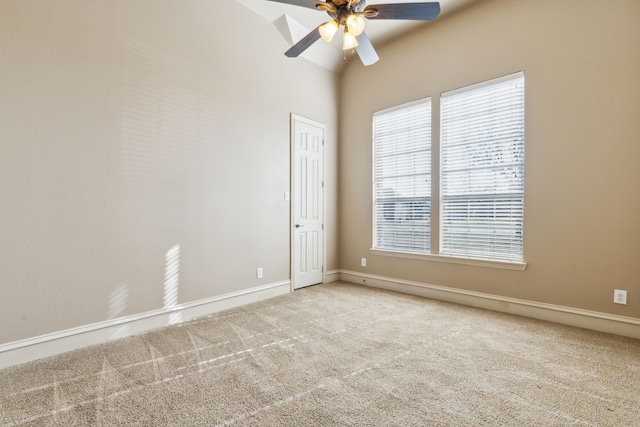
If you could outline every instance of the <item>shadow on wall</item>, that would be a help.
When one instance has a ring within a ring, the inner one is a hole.
[[[180,244],[176,244],[169,249],[165,255],[164,289],[163,296],[163,309],[177,308],[178,306],[180,263]],[[109,294],[108,312],[107,319],[113,320],[123,316],[127,306],[129,297],[129,288],[128,283],[124,282],[115,289]],[[117,327],[111,334],[111,339],[115,339],[125,337],[131,335],[129,325],[125,323]],[[174,324],[182,322],[182,311],[177,311],[169,315],[169,324]]]
[[[202,211],[197,207],[204,202],[197,197],[204,182],[202,174],[212,163],[220,121],[220,95],[222,87],[219,79],[197,66],[135,40],[128,40],[126,44],[126,68],[123,75],[120,172],[122,181],[119,219],[123,246],[128,249],[123,253],[125,269],[124,273],[136,288],[146,287],[145,292],[154,292],[161,276],[148,273],[157,269],[155,255],[160,247],[165,249],[164,270],[163,309],[170,309],[178,305],[180,265],[180,244],[175,244],[166,250],[167,239],[174,242],[185,235],[184,223],[194,222],[193,213]],[[123,316],[130,295],[127,282],[111,293],[109,305],[109,320]],[[170,324],[182,321],[181,312],[169,314]],[[128,328],[124,325],[114,338],[126,336]],[[150,262],[154,268],[148,268]]]

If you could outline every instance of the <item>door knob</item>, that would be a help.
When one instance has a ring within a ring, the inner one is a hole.
[[[304,227],[304,225],[300,224],[295,224],[295,227],[298,228]]]

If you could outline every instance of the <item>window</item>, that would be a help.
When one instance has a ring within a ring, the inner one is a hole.
[[[413,252],[430,252],[431,228],[431,100],[427,99],[375,113],[373,119],[374,159],[374,192],[373,196],[374,248]]]
[[[373,249],[389,255],[415,257],[446,261],[501,266],[505,268],[524,268],[523,254],[524,156],[524,74],[519,73],[442,94],[440,98],[440,142],[439,175],[432,175],[431,160],[431,98],[375,113],[373,117],[373,193]],[[440,199],[434,202],[434,208],[440,212],[439,223],[433,225],[439,230],[440,241],[431,242],[432,182],[440,191]]]
[[[524,75],[519,74],[443,94],[441,100],[441,254],[474,258],[513,261],[523,261],[524,147]]]

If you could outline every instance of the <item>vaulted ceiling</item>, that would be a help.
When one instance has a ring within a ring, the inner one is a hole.
[[[330,19],[325,13],[302,7],[265,0],[236,0],[276,26],[290,46],[294,44],[320,24]],[[374,46],[378,45],[424,25],[429,25],[429,22],[419,21],[389,20],[378,20],[374,22],[368,21],[365,30]],[[334,71],[338,70],[341,66],[345,57],[342,52],[340,38],[336,37],[331,45],[321,41],[317,42],[302,54],[297,60],[306,59],[324,68]],[[440,0],[441,12],[438,19],[445,15],[479,0]],[[416,2],[411,0],[368,0],[367,5],[397,3]]]

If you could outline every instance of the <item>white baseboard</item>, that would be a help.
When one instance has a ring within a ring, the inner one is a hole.
[[[180,322],[274,297],[286,294],[291,292],[291,281],[283,281],[192,302],[139,314],[106,321],[0,345],[0,369],[51,356],[79,348],[102,343],[115,339],[134,335]]]
[[[329,283],[334,282],[340,280],[340,271],[338,270],[329,270],[325,275],[323,284],[324,283]]]
[[[635,338],[640,338],[640,319],[562,306],[506,297],[423,283],[366,274],[352,271],[338,270],[339,280],[409,294],[501,312],[514,314],[547,321],[625,336]]]

